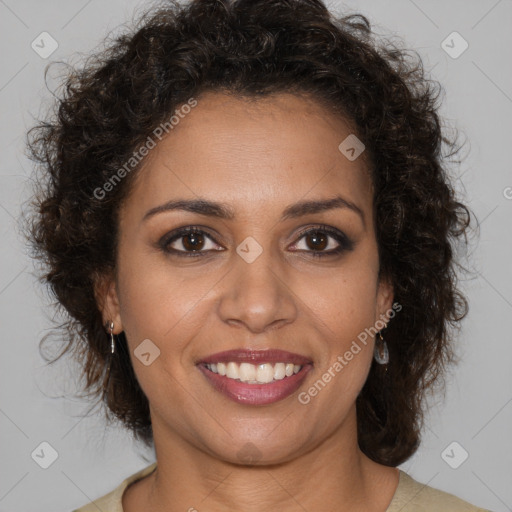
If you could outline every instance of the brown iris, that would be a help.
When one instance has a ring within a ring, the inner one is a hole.
[[[184,247],[188,250],[199,250],[203,248],[204,242],[204,236],[199,233],[190,233],[182,237]]]
[[[307,234],[306,237],[306,242],[309,248],[313,250],[323,250],[328,244],[328,237],[320,231],[315,231]],[[312,241],[312,244],[309,242]]]

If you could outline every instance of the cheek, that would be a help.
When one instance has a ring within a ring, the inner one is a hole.
[[[377,307],[377,271],[376,266],[369,264],[364,264],[364,260],[354,257],[349,265],[336,269],[325,279],[303,281],[301,285],[302,290],[301,296],[307,298],[306,302],[316,318],[327,327],[332,342],[342,346],[352,339],[356,339],[358,334],[374,324]]]
[[[191,280],[187,277],[187,273],[174,268],[163,260],[156,263],[146,256],[139,256],[133,254],[124,259],[119,275],[120,300],[121,312],[126,333],[131,335],[132,343],[146,338],[155,339],[155,343],[161,343],[175,332],[180,330],[197,311],[197,307],[215,284],[215,276],[205,276]]]
[[[316,371],[314,382],[319,382],[311,392],[310,396],[323,395],[316,405],[323,403],[340,412],[350,406],[364,384],[373,358],[373,343],[370,328],[374,326],[377,308],[377,280],[378,266],[372,252],[368,252],[368,258],[361,254],[347,261],[345,266],[333,270],[329,278],[303,283],[303,296],[308,297],[306,303],[311,313],[310,317],[322,339],[318,345],[323,351],[320,365]],[[321,392],[325,387],[332,391]]]
[[[343,388],[343,393],[350,395],[357,394],[364,383],[373,355],[372,337],[369,329],[374,325],[375,311],[375,286],[370,282],[366,283],[358,280],[354,286],[348,286],[350,282],[343,280],[341,283],[333,280],[328,287],[324,287],[317,297],[313,311],[313,317],[312,321],[316,323],[317,329],[321,334],[324,354],[318,371],[319,375],[330,371],[322,380],[327,383],[333,381],[333,388],[339,386]]]
[[[139,264],[136,258],[127,259],[119,275],[120,306],[123,325],[129,347],[131,360],[138,382],[155,410],[164,410],[170,396],[174,406],[179,407],[180,401],[185,408],[186,396],[175,391],[187,377],[182,368],[182,359],[188,354],[187,348],[201,328],[202,322],[197,319],[203,316],[208,305],[207,294],[216,280],[195,280],[191,282],[177,272],[170,271],[169,267],[144,264]],[[141,353],[150,353],[148,360],[138,359]]]
[[[311,300],[312,320],[316,325],[316,329],[322,339],[323,351],[320,364],[316,367],[309,385],[299,396],[299,401],[313,417],[324,418],[318,428],[327,433],[336,428],[355,402],[367,378],[373,358],[373,344],[369,329],[374,323],[376,307],[376,277],[372,272],[360,273],[354,271],[350,276],[334,278],[316,289],[316,294]],[[330,411],[327,416],[324,411]]]

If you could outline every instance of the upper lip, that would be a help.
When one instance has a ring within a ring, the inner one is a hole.
[[[244,362],[257,364],[283,362],[301,365],[311,364],[313,362],[308,358],[299,354],[276,349],[257,350],[243,349],[234,349],[213,354],[198,361],[197,364],[215,364],[221,362],[235,362],[240,363]]]

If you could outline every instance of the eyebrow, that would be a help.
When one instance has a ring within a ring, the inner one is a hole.
[[[168,211],[179,210],[195,213],[227,220],[235,220],[235,211],[229,205],[203,199],[196,199],[192,200],[182,199],[177,200],[172,200],[166,203],[153,208],[147,211],[142,220],[143,222],[157,214]],[[340,196],[336,196],[330,199],[303,201],[287,206],[282,214],[281,221],[289,219],[298,218],[305,215],[318,213],[337,208],[344,208],[352,210],[359,215],[365,226],[365,218],[363,210],[352,202],[347,200]]]

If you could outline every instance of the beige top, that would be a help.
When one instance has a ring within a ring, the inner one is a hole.
[[[453,495],[420,483],[403,471],[399,469],[399,482],[391,502],[385,512],[491,512],[488,510],[477,507]],[[156,462],[127,478],[114,490],[92,502],[72,512],[123,512],[122,503],[122,497],[125,489],[132,483],[151,473],[156,467]]]

